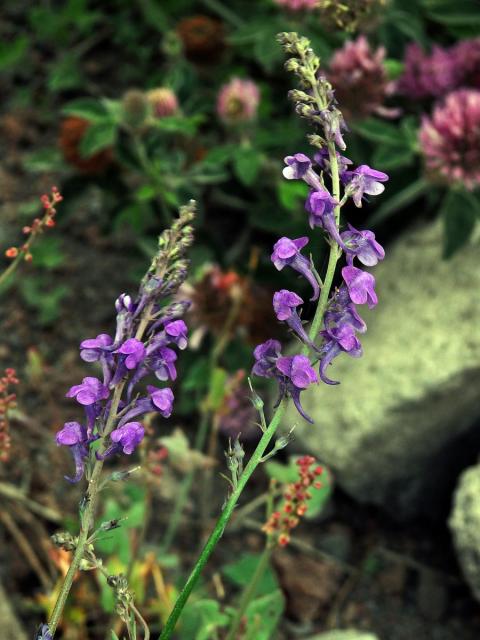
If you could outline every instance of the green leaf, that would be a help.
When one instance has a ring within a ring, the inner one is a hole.
[[[203,599],[187,604],[184,610],[181,618],[179,631],[181,640],[210,640],[217,637],[216,631],[220,628],[226,626],[229,622],[229,617],[220,610],[220,606],[217,601],[210,599]]]
[[[384,66],[387,72],[388,77],[390,80],[394,80],[398,78],[403,72],[404,68],[404,63],[398,60],[391,58],[384,61]]]
[[[62,57],[50,65],[47,83],[50,90],[55,92],[75,89],[83,85],[84,81],[84,77],[78,64],[78,56],[73,53],[64,53]]]
[[[38,239],[32,247],[32,253],[35,264],[48,270],[53,269],[61,265],[64,261],[65,257],[61,250],[61,243],[59,239],[54,237],[45,236]]]
[[[297,209],[302,201],[304,201],[308,193],[308,186],[303,181],[291,180],[282,180],[277,183],[277,196],[280,203],[284,208],[290,211]]]
[[[207,403],[210,409],[214,411],[220,407],[225,395],[225,389],[227,378],[227,371],[217,366],[213,371],[210,379],[208,399],[207,398]]]
[[[60,285],[49,289],[50,276],[46,277],[40,276],[21,280],[20,285],[20,289],[23,297],[28,306],[36,310],[38,314],[36,320],[43,325],[48,325],[57,320],[60,314],[61,303],[69,292],[68,286]]]
[[[234,156],[234,161],[233,165],[235,174],[242,184],[246,186],[250,186],[255,182],[261,165],[261,158],[259,154],[255,149],[246,147],[241,147],[236,152]]]
[[[186,391],[194,391],[192,390],[200,391],[206,388],[208,384],[208,380],[209,362],[207,358],[197,358],[193,364],[188,369],[184,378],[183,377],[182,389]]]
[[[111,630],[111,640],[119,640],[119,639],[116,633],[114,632],[116,631]]]
[[[443,201],[441,209],[441,216],[443,217],[444,225],[443,256],[447,259],[453,256],[463,245],[467,243],[471,236],[477,220],[479,216],[480,204],[477,198],[472,194],[462,189],[453,189],[448,191]]]
[[[173,116],[158,118],[152,121],[152,124],[158,129],[166,133],[175,133],[192,136],[196,133],[199,126],[204,121],[204,116],[200,114],[191,117]]]
[[[62,114],[80,117],[93,123],[102,122],[109,118],[109,112],[102,102],[93,98],[79,98],[69,103],[62,108]]]
[[[284,484],[295,482],[298,478],[298,467],[290,460],[288,465],[283,464],[273,461],[269,461],[264,464],[265,471],[269,477],[278,481],[279,483]]]
[[[389,217],[398,211],[404,208],[426,193],[429,188],[431,188],[429,184],[424,178],[421,178],[399,191],[389,199],[384,202],[373,214],[368,220],[368,226],[376,225]]]
[[[25,169],[30,172],[35,173],[60,172],[63,169],[65,162],[59,149],[55,148],[44,148],[25,155],[22,159],[22,163]]]
[[[110,122],[99,122],[89,126],[82,139],[80,145],[80,152],[83,158],[87,158],[104,149],[113,146],[116,136],[116,127],[114,123]]]
[[[26,54],[30,44],[30,40],[27,35],[22,35],[9,42],[0,43],[0,71],[6,71],[13,68],[21,63]]]
[[[405,144],[404,135],[397,125],[390,124],[375,118],[370,118],[356,124],[352,127],[357,133],[366,139],[373,142],[384,145],[398,147],[398,145]]]
[[[277,589],[272,593],[256,599],[250,603],[246,610],[247,626],[245,638],[255,638],[255,640],[268,640],[273,637],[283,612],[285,604],[283,595],[281,591]]]
[[[374,153],[372,162],[374,167],[378,167],[382,170],[391,170],[411,165],[415,161],[416,155],[413,149],[406,147],[399,146],[398,148],[393,148],[389,146],[380,146],[376,152]]]
[[[480,12],[477,0],[456,0],[453,2],[450,0],[423,0],[423,4],[429,16],[436,21],[449,26],[465,26],[480,25]]]
[[[223,566],[222,571],[226,578],[238,587],[244,587],[250,582],[254,574],[260,558],[260,554],[246,553],[241,555],[240,559],[230,564]],[[269,565],[258,583],[257,592],[260,596],[269,593],[278,588],[278,583],[275,574]]]

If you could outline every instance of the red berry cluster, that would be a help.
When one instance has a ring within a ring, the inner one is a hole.
[[[11,441],[9,433],[8,411],[16,406],[16,395],[10,391],[10,387],[19,383],[16,372],[13,368],[6,368],[4,376],[0,377],[0,462],[6,462],[8,458]]]
[[[19,247],[12,246],[5,251],[5,257],[13,259],[20,255],[28,262],[32,260],[32,255],[30,251],[31,245],[35,237],[42,231],[44,227],[51,227],[55,226],[55,222],[54,218],[56,213],[55,205],[63,200],[63,199],[56,186],[51,187],[51,195],[43,194],[40,199],[44,209],[44,214],[42,218],[35,218],[31,225],[23,227],[23,233],[28,236],[27,240]]]
[[[318,478],[324,473],[323,467],[317,465],[315,458],[311,456],[303,456],[296,461],[299,468],[299,479],[295,482],[287,485],[283,497],[284,500],[279,510],[273,512],[263,529],[269,537],[275,538],[278,545],[283,546],[287,545],[290,540],[290,531],[299,524],[299,520],[306,512],[308,508],[308,501],[312,498],[311,488],[320,489],[322,485]]]

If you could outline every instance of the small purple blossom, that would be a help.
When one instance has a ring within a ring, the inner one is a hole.
[[[320,379],[327,384],[335,385],[339,383],[330,379],[326,376],[326,369],[333,359],[342,352],[345,352],[352,357],[360,357],[362,354],[362,348],[360,342],[356,336],[354,327],[347,323],[345,323],[333,328],[325,330],[320,334],[327,340],[322,348],[323,354],[319,366]]]
[[[68,446],[73,456],[75,467],[75,473],[74,477],[64,476],[70,483],[76,483],[80,481],[83,476],[86,459],[88,455],[88,446],[89,442],[86,428],[76,422],[66,422],[63,427],[56,435],[56,441],[58,446]]]
[[[146,350],[144,344],[139,340],[135,338],[130,338],[123,343],[115,352],[125,356],[124,361],[125,367],[129,370],[135,369],[142,361],[146,355]]]
[[[272,339],[270,339],[263,343],[262,343],[255,348],[254,353],[255,363],[252,369],[252,373],[260,377],[273,378],[275,374],[275,365],[277,360],[281,354],[281,345],[279,341]]]
[[[311,191],[305,204],[305,208],[309,214],[309,223],[311,228],[318,227],[322,228],[343,248],[345,247],[339,234],[334,209],[338,203],[325,189],[318,191]]]
[[[150,396],[151,401],[155,408],[160,412],[163,417],[168,418],[171,414],[173,410],[174,395],[171,389],[167,387],[168,388],[159,389],[151,385],[147,385],[147,390]]]
[[[74,397],[81,404],[85,406],[92,405],[97,402],[109,398],[109,390],[101,381],[94,377],[84,377],[81,385],[73,385],[65,396],[70,398]]]
[[[296,355],[292,356],[284,356],[277,359],[276,368],[280,374],[281,388],[290,394],[297,409],[304,419],[313,424],[313,420],[306,414],[301,405],[300,400],[300,393],[313,383],[318,383],[318,377],[315,371],[311,365],[308,357],[303,355]]]
[[[35,638],[35,640],[53,640],[49,627],[47,624],[41,624],[37,630]]]
[[[278,320],[287,322],[287,324],[301,340],[315,351],[316,347],[309,338],[303,327],[302,322],[296,310],[299,305],[303,304],[303,299],[295,293],[284,289],[274,293],[273,299],[273,307]]]
[[[186,348],[188,343],[187,334],[187,326],[183,320],[175,320],[167,323],[164,327],[166,335],[178,346],[181,351]]]
[[[361,165],[351,173],[352,177],[346,188],[346,193],[351,196],[356,206],[361,208],[364,194],[373,195],[377,195],[382,194],[385,188],[382,183],[390,179],[386,173],[371,168],[367,165]]]
[[[347,262],[351,265],[355,256],[360,262],[366,266],[373,266],[377,264],[379,260],[383,260],[385,256],[385,252],[382,246],[376,241],[374,232],[367,230],[359,231],[349,224],[349,229],[341,234],[341,238],[344,244],[344,248],[346,252]]]
[[[80,358],[86,362],[94,362],[100,360],[104,356],[106,352],[110,351],[109,347],[113,344],[112,338],[107,334],[99,334],[96,338],[83,340],[80,344]]]
[[[330,154],[327,147],[322,147],[314,156],[314,161],[319,165],[320,170],[331,176]],[[336,155],[338,164],[339,176],[342,183],[345,183],[350,177],[350,172],[348,169],[349,165],[353,164],[352,160],[342,155],[337,150]]]
[[[350,324],[358,333],[365,333],[367,329],[366,324],[357,312],[355,305],[351,300],[346,286],[342,285],[330,302],[324,317],[324,324],[327,329],[335,326],[339,326],[345,324]]]
[[[111,432],[110,438],[126,455],[131,455],[142,440],[144,436],[144,428],[140,422],[129,422]]]
[[[154,372],[157,379],[163,381],[176,379],[177,375],[175,364],[178,355],[171,349],[167,347],[161,347],[151,355],[149,359],[149,365]]]
[[[287,166],[283,170],[283,175],[287,180],[298,179],[302,179],[313,189],[322,189],[322,184],[319,177],[312,167],[312,163],[309,157],[302,153],[298,153],[294,155],[285,157],[284,160]]]
[[[278,270],[282,270],[285,266],[289,266],[305,277],[312,286],[314,294],[311,300],[316,300],[320,294],[319,285],[314,274],[309,260],[299,252],[308,242],[308,238],[304,237],[292,240],[286,237],[282,237],[275,243],[271,257],[272,262]]]
[[[373,308],[377,304],[378,300],[375,290],[375,279],[373,275],[358,268],[351,266],[347,266],[342,269],[342,276],[347,286],[350,299],[356,304],[363,304],[368,303],[369,308]]]

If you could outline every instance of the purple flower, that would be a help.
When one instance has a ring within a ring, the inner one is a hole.
[[[341,112],[335,107],[329,106],[329,108],[323,110],[318,113],[319,118],[321,118],[325,134],[327,140],[335,142],[339,149],[344,150],[346,149],[346,144],[343,139],[342,131],[347,131],[348,129]]]
[[[49,627],[47,624],[41,624],[37,630],[35,638],[35,640],[53,640]]]
[[[295,308],[303,303],[303,299],[295,293],[284,289],[275,293],[273,297],[273,307],[278,320],[285,321],[290,328],[297,334],[301,341],[316,350],[316,347],[309,338],[303,327],[301,320]]]
[[[379,260],[383,260],[385,256],[384,248],[375,240],[375,234],[370,230],[359,231],[349,224],[349,230],[342,232],[341,237],[345,246],[347,261],[351,266],[354,257],[357,257],[360,262],[366,266],[373,266],[377,264]]]
[[[94,362],[99,360],[109,351],[109,347],[113,344],[112,338],[107,334],[99,334],[95,339],[87,339],[81,342],[80,347],[80,357],[87,362]]]
[[[272,262],[278,270],[282,270],[285,266],[289,266],[305,277],[312,286],[314,294],[311,300],[317,299],[320,291],[318,283],[312,269],[310,262],[299,252],[308,242],[308,238],[304,237],[292,240],[286,237],[282,237],[275,243],[271,257]]]
[[[354,327],[346,322],[336,327],[321,332],[321,334],[326,340],[322,350],[323,352],[319,367],[320,378],[327,384],[332,385],[340,384],[330,379],[326,375],[326,369],[333,359],[342,352],[346,352],[352,357],[360,357],[362,354],[362,348],[360,342],[356,336]]]
[[[135,338],[130,338],[123,343],[115,352],[127,356],[123,359],[125,367],[129,370],[135,369],[146,356],[146,350],[144,344],[139,340]]]
[[[272,339],[270,339],[265,342],[257,346],[254,351],[254,357],[256,361],[252,369],[252,374],[262,377],[271,378],[275,376],[275,365],[277,360],[281,354],[281,345],[279,341]]]
[[[342,285],[334,297],[330,302],[324,318],[324,324],[327,329],[345,324],[350,324],[354,329],[360,333],[366,332],[367,328],[366,324],[358,313],[354,304],[350,298],[348,290],[345,285]]]
[[[164,327],[166,335],[178,346],[181,351],[186,348],[188,343],[187,334],[187,326],[183,320],[175,320],[167,323]]]
[[[163,417],[168,418],[171,414],[173,410],[174,395],[171,389],[167,387],[168,388],[159,389],[151,385],[147,385],[147,390],[150,395],[151,401],[155,408],[160,412]]]
[[[364,194],[373,195],[378,195],[384,192],[385,186],[380,183],[387,181],[389,178],[387,174],[371,168],[367,165],[361,165],[351,173],[352,177],[346,188],[346,193],[353,198],[354,203],[358,207],[362,207],[362,198]]]
[[[363,304],[368,303],[369,308],[373,308],[377,304],[378,300],[375,290],[375,280],[374,276],[367,272],[352,266],[347,266],[342,269],[342,275],[347,286],[350,299],[356,304]]]
[[[68,446],[73,456],[75,467],[75,473],[74,477],[64,476],[70,483],[76,483],[80,481],[83,476],[85,464],[85,460],[88,455],[88,446],[89,442],[86,429],[77,422],[67,422],[61,430],[56,435],[56,441],[58,446]]]
[[[276,364],[276,368],[280,374],[281,386],[284,390],[290,394],[297,409],[304,419],[311,423],[314,421],[304,412],[300,402],[300,393],[311,384],[318,382],[317,374],[311,365],[308,357],[303,355],[296,355],[294,356],[284,356],[277,359]]]
[[[305,204],[305,208],[309,214],[309,223],[311,228],[320,227],[327,231],[334,240],[344,249],[343,243],[338,231],[335,217],[334,208],[338,204],[327,191],[323,189],[319,191],[311,191]]]
[[[287,165],[283,170],[283,175],[287,180],[302,179],[313,189],[321,189],[322,185],[319,177],[312,168],[312,163],[309,157],[302,153],[298,153],[294,155],[285,157],[284,161]]]
[[[175,380],[177,376],[176,368],[174,363],[177,359],[177,354],[171,349],[167,347],[161,347],[149,357],[149,365],[154,372],[157,378],[162,381],[171,380]]]
[[[110,437],[113,443],[116,443],[117,447],[123,451],[126,455],[131,455],[135,449],[141,442],[144,436],[144,429],[140,422],[129,422],[111,432]]]
[[[70,398],[74,397],[81,404],[85,406],[93,405],[95,403],[101,400],[107,399],[109,396],[109,389],[104,385],[96,377],[84,377],[81,385],[73,385],[65,396]]]

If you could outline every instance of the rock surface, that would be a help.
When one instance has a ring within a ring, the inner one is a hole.
[[[452,533],[457,556],[464,575],[476,599],[480,601],[480,465],[467,469],[461,476],[454,497],[454,501],[449,523]]]
[[[337,386],[313,386],[302,394],[302,404],[315,421],[315,426],[306,424],[292,408],[284,424],[297,424],[296,436],[304,449],[315,454],[331,467],[338,483],[357,500],[384,506],[395,516],[404,519],[439,508],[442,496],[447,502],[456,477],[464,467],[471,463],[476,444],[464,441],[474,433],[472,426],[480,415],[480,333],[477,329],[480,315],[480,275],[477,246],[467,246],[449,261],[441,260],[441,229],[439,225],[428,225],[408,232],[388,250],[385,261],[375,268],[379,306],[371,311],[364,306],[359,309],[368,325],[368,332],[361,337],[365,356],[355,360],[342,353],[329,369],[328,376],[342,383]]]

